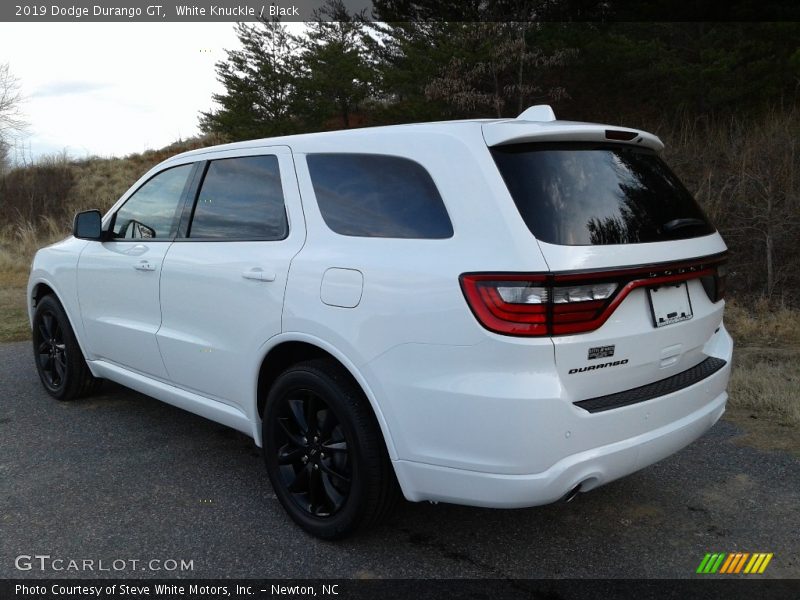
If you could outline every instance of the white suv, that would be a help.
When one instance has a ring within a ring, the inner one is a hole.
[[[36,365],[47,392],[63,401],[90,392],[98,378],[109,379],[251,435],[264,452],[267,470],[279,500],[297,523],[317,536],[334,539],[381,518],[397,497],[491,507],[526,507],[572,497],[660,460],[693,441],[717,421],[726,405],[732,342],[722,323],[726,245],[679,181],[656,155],[663,145],[653,134],[603,125],[556,121],[549,107],[531,107],[517,119],[477,120],[372,128],[241,142],[179,154],[148,171],[104,216],[93,210],[76,215],[74,235],[37,253],[27,287]]]

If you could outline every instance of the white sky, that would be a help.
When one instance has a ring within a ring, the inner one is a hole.
[[[22,143],[27,158],[66,150],[73,156],[120,156],[164,146],[180,138],[184,139],[198,133],[198,115],[212,106],[211,94],[222,90],[216,79],[214,64],[226,56],[224,50],[239,47],[232,22],[208,23],[0,23],[0,64],[8,62],[11,73],[20,81],[25,99],[21,108],[29,127]],[[302,28],[302,23],[291,23],[291,29]]]

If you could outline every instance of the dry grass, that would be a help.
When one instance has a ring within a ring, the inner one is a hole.
[[[47,216],[40,219],[37,225],[28,222],[22,223],[12,227],[8,227],[0,233],[0,271],[21,268],[27,269],[33,256],[38,249],[64,238],[69,232],[68,226],[51,217]]]
[[[763,301],[749,310],[733,301],[728,303],[725,316],[726,324],[736,342],[733,369],[729,389],[731,408],[751,412],[756,416],[770,418],[780,423],[795,426],[800,425],[800,311],[781,306],[771,306]]]
[[[726,306],[725,315],[726,326],[734,333],[738,347],[757,347],[800,348],[800,311],[781,305],[772,305],[762,299],[751,308],[746,308],[741,304],[734,301],[729,301]]]
[[[30,338],[30,329],[28,323],[25,296],[27,277],[27,272],[18,270],[11,271],[7,270],[0,270],[0,342],[17,341],[25,340]]]
[[[795,425],[800,425],[800,352],[784,349],[779,352],[758,350],[744,348],[737,350],[729,388],[731,407],[751,411],[757,415],[769,417],[781,423]]]

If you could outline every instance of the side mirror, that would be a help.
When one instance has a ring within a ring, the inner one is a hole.
[[[73,236],[77,238],[96,241],[100,241],[102,236],[102,230],[101,215],[100,211],[95,209],[87,211],[80,212],[75,215],[73,227]]]

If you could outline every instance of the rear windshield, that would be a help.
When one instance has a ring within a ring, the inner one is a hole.
[[[598,245],[654,242],[703,236],[716,231],[691,195],[661,159],[649,149],[607,144],[553,144],[532,143],[492,147],[490,151],[525,223],[537,239],[549,243],[564,245]]]

